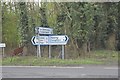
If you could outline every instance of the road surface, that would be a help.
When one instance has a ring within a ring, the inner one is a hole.
[[[71,67],[64,67],[48,66],[40,66],[42,67],[36,66],[37,67],[32,66],[30,67],[26,66],[22,67],[24,66],[17,66],[19,67],[13,66],[15,67],[9,66],[6,66],[2,67],[2,78],[118,78],[118,67],[116,66],[87,66]]]

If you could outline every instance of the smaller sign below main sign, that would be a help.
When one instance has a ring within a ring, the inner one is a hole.
[[[52,28],[40,27],[36,27],[35,30],[36,33],[39,34],[53,34],[53,29]]]
[[[6,47],[6,44],[4,43],[0,43],[0,47]]]

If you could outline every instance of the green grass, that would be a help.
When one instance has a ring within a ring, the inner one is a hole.
[[[88,64],[105,64],[101,61],[97,61],[92,59],[74,59],[76,60],[68,59],[63,60],[59,59],[52,59],[44,58],[40,58],[29,56],[25,57],[13,57],[13,60],[12,58],[8,57],[9,58],[4,58],[2,62],[2,65],[13,65],[28,66],[62,66],[73,65]],[[12,59],[12,61],[10,60]]]
[[[117,51],[107,50],[96,50],[98,51],[93,51],[94,55],[93,53],[92,55],[97,58],[102,58],[100,59],[104,58],[103,59],[105,58],[107,61],[109,59],[114,60],[118,60],[118,52]]]
[[[91,54],[89,58],[87,57],[83,58],[71,59],[64,59],[66,60],[52,58],[52,59],[45,58],[41,58],[33,56],[19,56],[19,57],[17,56],[12,58],[10,57],[3,58],[2,63],[2,65],[11,65],[12,67],[12,65],[16,66],[14,65],[21,66],[69,66],[67,65],[72,66],[86,64],[96,64],[94,65],[98,64],[96,65],[106,64],[117,63],[118,59],[118,53],[115,51],[109,51],[99,50],[97,51],[93,51],[89,54]]]

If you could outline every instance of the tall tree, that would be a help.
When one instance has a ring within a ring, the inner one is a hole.
[[[117,33],[117,50],[120,51],[120,2],[118,2],[118,20]]]
[[[30,41],[29,33],[29,29],[28,18],[27,7],[25,2],[21,2],[19,3],[20,17],[20,27],[19,28],[21,36],[21,46],[25,46],[27,48],[26,53],[28,53],[29,48],[28,50]]]
[[[1,38],[0,36],[0,42],[2,42],[2,2],[0,0],[0,34]]]
[[[40,15],[40,19],[41,23],[42,26],[46,26],[47,28],[48,25],[46,13],[46,3],[42,3],[39,11]]]

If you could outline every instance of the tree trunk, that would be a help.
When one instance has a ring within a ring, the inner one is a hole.
[[[117,34],[117,50],[120,51],[120,1],[118,4],[118,21]]]

